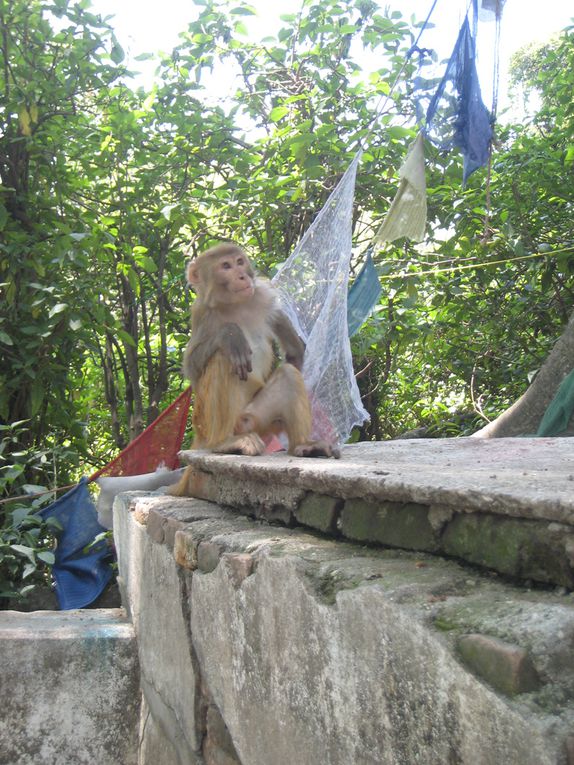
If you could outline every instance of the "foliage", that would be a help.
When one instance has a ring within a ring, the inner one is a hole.
[[[571,227],[574,124],[572,102],[574,35],[567,29],[557,41],[535,52],[528,50],[514,63],[522,84],[521,96],[536,94],[525,102],[536,105],[516,124],[499,127],[491,174],[482,169],[471,176],[467,189],[461,190],[459,163],[430,150],[427,175],[429,214],[428,239],[420,249],[401,242],[379,255],[380,276],[388,290],[380,308],[355,343],[356,352],[362,352],[373,362],[362,385],[377,409],[374,436],[395,435],[409,428],[427,426],[427,434],[452,435],[474,432],[481,420],[493,419],[522,394],[562,330],[574,306],[574,254]]]
[[[35,499],[9,502],[8,510],[2,513],[0,528],[0,604],[3,600],[11,603],[23,599],[39,584],[45,585],[49,583],[49,567],[54,563],[53,543],[59,524],[53,519],[43,520],[38,513],[42,505],[54,498],[51,493]],[[38,458],[36,454],[13,450],[11,454],[12,464],[3,457],[10,447],[16,447],[25,430],[25,423],[14,423],[10,425],[0,425],[0,494],[10,488],[25,471],[27,458]],[[42,491],[44,487],[39,486],[23,485],[22,490],[31,493]]]

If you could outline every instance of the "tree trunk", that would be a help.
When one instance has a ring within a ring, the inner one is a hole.
[[[501,437],[536,434],[541,420],[548,406],[554,397],[561,383],[574,367],[574,314],[535,377],[531,385],[521,397],[499,417],[472,435],[481,438]],[[572,418],[568,429],[572,428]],[[569,430],[563,435],[570,435]]]

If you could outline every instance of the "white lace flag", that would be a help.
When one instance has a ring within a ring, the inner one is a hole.
[[[356,172],[361,156],[359,152],[311,226],[293,252],[272,280],[280,294],[283,307],[307,346],[303,373],[313,409],[313,438],[327,438],[339,444],[346,442],[354,426],[361,424],[370,417],[362,405],[353,370],[347,322],[347,295],[352,244],[352,223]]]

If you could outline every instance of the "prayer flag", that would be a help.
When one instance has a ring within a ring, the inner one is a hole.
[[[473,171],[487,163],[492,132],[491,117],[482,100],[475,58],[475,43],[467,17],[461,27],[457,41],[443,77],[438,88],[429,104],[426,116],[425,134],[435,145],[444,150],[449,150],[454,146],[460,148],[463,155],[463,182],[465,182]]]
[[[407,237],[417,242],[424,238],[427,210],[423,136],[421,131],[411,145],[408,155],[399,172],[400,180],[399,189],[375,238],[375,243],[389,242],[401,237]]]

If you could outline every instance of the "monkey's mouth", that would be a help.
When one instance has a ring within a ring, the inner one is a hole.
[[[233,291],[236,293],[241,293],[247,291],[253,291],[253,285],[249,284],[246,285],[246,286],[238,288]]]

